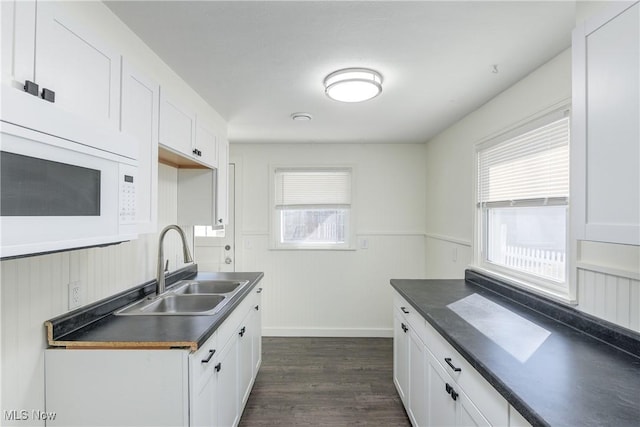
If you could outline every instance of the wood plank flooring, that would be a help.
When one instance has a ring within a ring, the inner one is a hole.
[[[392,338],[296,338],[264,337],[262,365],[240,421],[240,427],[263,426],[338,426],[362,425],[379,426],[411,426],[392,381],[393,361]]]

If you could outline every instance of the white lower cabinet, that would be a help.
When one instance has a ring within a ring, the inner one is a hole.
[[[413,426],[506,426],[517,417],[510,415],[510,408],[507,402],[442,336],[437,333],[415,309],[396,293],[394,297],[394,382]]]
[[[427,373],[428,395],[429,395],[427,412],[429,417],[425,425],[438,426],[489,426],[491,425],[459,386],[447,373],[442,366],[428,350],[426,351],[427,365]]]
[[[253,289],[206,342],[195,352],[185,349],[158,350],[148,349],[133,350],[89,349],[49,349],[45,351],[46,410],[57,413],[55,418],[46,422],[51,426],[88,426],[97,424],[115,426],[211,426],[230,427],[238,424],[255,379],[259,365],[255,359],[256,346],[261,341],[260,312],[254,308],[260,305],[261,288]]]
[[[401,298],[397,297],[395,301],[394,316],[396,326],[394,336],[394,380],[411,422],[415,425],[426,425],[426,403],[427,395],[426,382],[425,345],[422,338],[424,328],[421,324],[425,321]]]

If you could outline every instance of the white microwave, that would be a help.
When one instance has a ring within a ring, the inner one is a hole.
[[[136,239],[136,183],[137,161],[131,158],[9,123],[0,120],[0,257],[3,259],[87,247],[106,245]],[[118,144],[129,137],[123,134],[113,132]]]

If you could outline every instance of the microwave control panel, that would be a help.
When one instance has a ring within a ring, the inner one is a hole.
[[[119,189],[119,224],[134,224],[136,221],[136,192],[135,167],[123,167],[122,163],[120,168]]]

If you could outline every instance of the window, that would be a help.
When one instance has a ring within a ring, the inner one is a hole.
[[[273,170],[272,191],[273,215],[272,233],[275,248],[308,249],[351,249],[353,227],[351,226],[352,214],[352,169],[343,167],[339,168],[301,168],[290,168],[278,167]]]
[[[216,228],[209,226],[194,226],[194,237],[225,237],[225,228],[223,227]]]
[[[501,138],[488,141],[478,147],[478,168],[477,187],[479,263],[481,267],[533,287],[550,291],[557,295],[567,296],[566,276],[567,268],[567,230],[569,183],[569,120],[567,111],[553,113],[524,127],[520,128]]]

